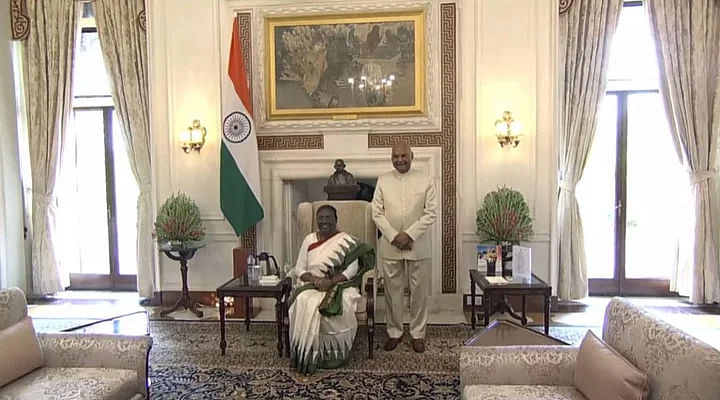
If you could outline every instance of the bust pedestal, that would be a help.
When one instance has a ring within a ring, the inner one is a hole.
[[[355,200],[360,189],[359,185],[355,184],[353,185],[328,185],[324,186],[324,191],[327,195],[327,200]]]

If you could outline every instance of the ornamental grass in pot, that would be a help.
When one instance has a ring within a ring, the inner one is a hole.
[[[507,255],[511,245],[530,240],[533,234],[532,220],[529,208],[523,196],[519,191],[503,186],[489,193],[484,197],[482,205],[476,213],[476,231],[481,243],[491,243],[503,246],[502,253]],[[504,257],[503,261],[510,261]]]
[[[177,193],[170,196],[159,209],[155,223],[155,233],[158,243],[161,247],[180,248],[187,248],[196,246],[204,240],[205,233],[205,229],[202,224],[200,211],[194,200],[183,193]]]

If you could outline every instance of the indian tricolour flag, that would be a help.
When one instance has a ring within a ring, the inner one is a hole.
[[[253,226],[263,218],[264,213],[261,201],[257,137],[252,117],[252,107],[243,57],[240,45],[238,23],[237,18],[234,19],[228,66],[228,74],[223,81],[222,100],[223,121],[222,126],[222,139],[220,163],[220,198],[222,211],[238,236]]]

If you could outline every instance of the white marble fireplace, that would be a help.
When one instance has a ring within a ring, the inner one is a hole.
[[[279,263],[292,265],[296,259],[297,243],[295,217],[297,206],[300,202],[326,199],[321,182],[326,180],[334,172],[333,167],[334,159],[343,158],[347,165],[347,170],[355,176],[356,180],[373,181],[382,174],[391,170],[390,150],[386,148],[367,148],[367,139],[360,147],[360,140],[333,139],[326,136],[325,149],[264,151],[260,153],[262,200],[265,207],[265,218],[259,226],[258,237],[258,249],[268,251],[275,255]],[[440,148],[419,148],[413,148],[414,154],[413,167],[426,172],[433,177],[438,191],[438,218],[430,232],[432,247],[432,295],[441,294],[441,248],[442,194],[441,179],[442,169]]]

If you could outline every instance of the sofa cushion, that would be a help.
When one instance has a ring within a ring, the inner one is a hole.
[[[463,399],[503,400],[561,400],[565,399],[574,400],[585,400],[584,396],[574,388],[570,386],[554,386],[532,385],[469,385],[464,388],[462,395]]]
[[[0,331],[22,320],[27,314],[27,305],[25,296],[22,290],[18,288],[11,288],[4,290],[0,290]]]
[[[588,330],[579,348],[575,373],[575,387],[590,400],[616,399],[621,400],[637,400],[646,399],[648,395],[649,383],[647,374],[640,370],[596,336],[592,331]]]
[[[61,399],[65,400],[78,399],[95,399],[126,400],[131,398],[137,394],[137,373],[132,370],[103,368],[49,368],[45,367],[37,370],[19,379],[0,389],[0,399],[34,400],[39,399]]]
[[[670,325],[624,299],[614,298],[607,306],[603,328],[603,340],[641,370],[647,373],[650,381],[650,400],[669,399],[716,399],[720,390],[720,351]]]
[[[43,366],[43,354],[30,317],[25,317],[19,322],[0,331],[0,360],[4,360],[0,365],[0,387],[38,368]]]

